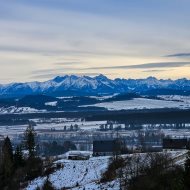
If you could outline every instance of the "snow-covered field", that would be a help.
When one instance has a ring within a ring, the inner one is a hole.
[[[90,105],[82,106],[85,107],[94,106],[99,107],[103,107],[109,110],[125,110],[142,109],[151,109],[168,108],[175,108],[184,109],[188,109],[190,108],[190,104],[187,102],[172,101],[162,100],[153,99],[141,98],[135,98],[131,100],[121,101],[107,102]]]
[[[71,118],[73,119],[67,118],[52,118],[46,119],[40,118],[38,119],[31,119],[31,121],[35,122],[37,126],[34,126],[34,128],[39,135],[48,133],[49,134],[51,133],[55,135],[62,134],[60,131],[64,131],[66,126],[67,130],[68,129],[72,126],[78,125],[77,126],[79,131],[77,132],[87,131],[91,133],[95,132],[100,129],[100,126],[104,125],[108,125],[106,120],[102,121],[86,121],[79,119]],[[155,124],[154,126],[146,124],[142,125],[144,131],[151,129],[160,130],[161,130],[163,134],[175,137],[190,137],[190,130],[189,132],[190,123],[185,123],[184,125],[184,129],[178,129],[172,128],[171,124]],[[7,136],[7,135],[11,137],[16,136],[21,134],[25,131],[28,124],[24,124],[26,125],[6,125],[0,126],[0,132],[3,136]],[[121,132],[125,137],[128,136],[132,136],[137,133],[138,130],[122,130]],[[125,124],[123,123],[117,123],[112,125],[113,128],[117,128],[119,126],[125,129]],[[170,129],[168,128],[171,127]]]
[[[55,119],[46,119],[48,120],[42,119],[31,119],[32,122],[33,120],[36,124],[36,126],[34,126],[34,129],[38,132],[36,133],[40,134],[40,132],[44,133],[48,131],[51,132],[52,129],[57,131],[64,130],[65,125],[67,127],[68,127],[77,125],[80,130],[94,130],[99,129],[100,125],[106,124],[108,122],[106,121],[82,121],[78,119],[77,119],[57,118]],[[0,134],[4,135],[5,136],[13,136],[21,134],[25,131],[28,125],[13,125],[9,126],[3,125],[5,126],[0,126]],[[55,131],[54,132],[55,134]]]
[[[161,131],[167,136],[169,136],[175,138],[190,138],[190,130],[188,129],[162,129]]]
[[[99,129],[99,126],[103,124],[105,124],[108,122],[106,121],[69,121],[71,122],[57,123],[47,123],[37,124],[37,126],[35,127],[37,130],[44,129],[49,129],[53,128],[57,130],[64,130],[64,126],[69,127],[72,125],[72,126],[76,125],[82,130]]]
[[[99,181],[101,177],[101,175],[106,169],[108,165],[110,157],[94,157],[96,158],[91,158],[88,160],[82,161],[64,160],[60,160],[54,163],[61,163],[65,166],[63,168],[56,171],[50,175],[49,174],[49,179],[52,183],[53,186],[57,189],[66,188],[76,190],[83,190],[85,186],[85,190],[106,189],[111,190],[115,190],[119,189],[117,181],[114,181],[108,184],[98,184]],[[36,190],[37,187],[41,187],[44,182],[46,179],[46,177],[42,177],[35,180],[30,183],[26,190]]]
[[[15,114],[24,113],[37,113],[46,112],[46,110],[38,110],[33,108],[27,107],[18,107],[13,106],[9,107],[0,107],[0,114],[8,114],[12,113],[10,114],[15,113],[13,114],[17,113]]]
[[[163,99],[164,100],[170,101],[174,101],[183,102],[187,104],[190,104],[190,96],[186,96],[174,95],[161,95],[156,97]]]
[[[156,96],[160,99],[150,99],[146,97],[142,98],[135,98],[131,100],[120,101],[106,102],[99,103],[91,105],[83,105],[79,107],[101,107],[105,108],[109,110],[130,110],[153,109],[168,108],[189,109],[190,109],[190,96],[169,95],[163,95],[161,96]],[[36,109],[29,107],[21,107],[11,106],[9,107],[0,107],[0,114],[13,114],[32,113],[36,113],[49,112],[45,109],[41,110]],[[57,101],[53,101],[51,102],[47,102],[43,105],[49,106],[56,107],[58,103]],[[89,96],[100,100],[104,100],[109,98],[113,96]],[[70,101],[68,97],[60,97],[58,98],[65,99],[64,101]]]
[[[116,93],[112,95],[98,96],[90,96],[88,97],[94,98],[98,100],[105,100],[109,98],[111,98],[119,94],[117,93]]]
[[[26,129],[28,125],[15,125],[11,126],[0,126],[0,134],[4,136],[8,136],[10,137],[24,133],[24,132]]]

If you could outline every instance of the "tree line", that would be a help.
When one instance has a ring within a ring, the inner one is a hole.
[[[2,147],[0,153],[0,189],[5,190],[13,190],[22,189],[22,186],[24,186],[26,181],[31,180],[41,175],[43,170],[43,163],[41,158],[37,155],[37,151],[36,150],[37,146],[35,140],[36,134],[33,127],[29,125],[26,130],[24,134],[24,138],[22,143],[15,148],[15,151],[13,151],[12,144],[10,138],[7,136],[2,143]]]
[[[177,164],[175,159],[170,154],[166,153],[158,153],[136,154],[124,158],[120,156],[116,159],[114,156],[111,160],[107,170],[102,174],[101,182],[103,183],[115,180],[119,182],[120,190],[156,190],[154,189],[161,190],[190,190],[190,150],[186,156],[184,165],[180,165],[179,162]]]

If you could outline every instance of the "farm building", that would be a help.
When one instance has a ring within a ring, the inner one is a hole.
[[[164,139],[163,140],[163,150],[183,150],[190,149],[190,140],[186,138],[166,138]]]
[[[69,151],[67,157],[68,159],[73,160],[88,160],[90,158],[91,154],[89,152],[85,151]]]
[[[97,141],[93,141],[93,156],[101,156],[112,155],[118,153],[116,154],[121,154],[122,150],[123,152],[124,147],[124,143],[122,141],[118,140],[101,140]]]

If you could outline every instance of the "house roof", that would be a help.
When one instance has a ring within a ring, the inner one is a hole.
[[[99,140],[101,141],[93,141],[93,152],[113,152],[115,150],[116,146],[117,142],[116,144],[116,140],[101,140],[103,141]]]
[[[185,149],[189,147],[189,141],[186,139],[185,138],[181,139],[171,139],[167,138],[169,139],[163,139],[163,148],[166,149]]]

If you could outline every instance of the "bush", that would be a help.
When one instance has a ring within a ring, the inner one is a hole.
[[[161,154],[151,153],[153,154],[149,154],[144,158],[146,159],[141,159],[139,163],[138,172],[134,171],[135,175],[128,179],[127,184],[127,189],[130,190],[151,190],[155,189],[160,190],[184,190],[183,178],[183,174],[184,172],[183,168],[178,166],[174,164],[171,157],[165,154]]]
[[[29,180],[33,180],[33,179],[42,175],[43,167],[43,163],[41,159],[37,157],[38,158],[33,157],[35,158],[29,158],[26,162],[26,172],[27,176],[26,179]]]
[[[44,184],[42,188],[42,190],[55,190],[51,182],[47,179]]]
[[[109,165],[107,170],[102,174],[101,182],[105,182],[112,181],[115,179],[119,179],[120,186],[122,189],[133,190],[185,190],[184,181],[184,168],[175,164],[172,158],[169,154],[157,153],[149,153],[147,154],[134,154],[131,156],[129,156],[124,159],[120,157],[120,158],[111,161]]]
[[[116,158],[118,159],[112,159],[109,165],[107,170],[103,173],[101,180],[101,182],[106,182],[114,180],[117,176],[117,170],[120,168],[124,167],[125,163],[125,160],[121,157]]]

